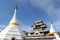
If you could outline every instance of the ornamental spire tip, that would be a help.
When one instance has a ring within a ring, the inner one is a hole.
[[[14,9],[18,9],[18,8],[17,4],[14,8]]]

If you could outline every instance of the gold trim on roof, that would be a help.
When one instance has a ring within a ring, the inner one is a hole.
[[[51,32],[48,34],[56,34],[58,32]]]
[[[15,26],[13,25],[19,26],[19,24],[15,22],[13,22],[8,25],[12,25]]]

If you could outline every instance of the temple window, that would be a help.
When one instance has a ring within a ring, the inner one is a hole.
[[[38,35],[38,33],[35,34]]]

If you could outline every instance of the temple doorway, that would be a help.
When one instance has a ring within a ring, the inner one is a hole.
[[[15,38],[10,39],[13,40],[15,40]]]

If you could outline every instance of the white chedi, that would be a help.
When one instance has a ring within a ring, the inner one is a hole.
[[[8,26],[3,30],[1,31],[0,36],[0,40],[12,40],[13,37],[15,40],[23,40],[24,34],[22,30],[18,28],[20,27],[18,27],[19,25],[17,21],[16,16],[17,6],[16,6],[14,11],[14,15]]]
[[[56,40],[60,40],[60,39],[58,34],[54,34],[54,35],[56,38]]]
[[[54,35],[56,39],[52,39],[55,40],[60,40],[59,36],[54,29],[53,26],[52,21],[51,23],[50,34],[54,34]]]
[[[56,33],[53,27],[52,21],[51,23],[50,34],[52,34]]]

